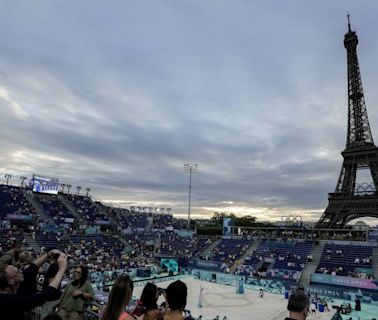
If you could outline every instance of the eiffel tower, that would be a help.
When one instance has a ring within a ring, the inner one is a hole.
[[[325,211],[316,225],[316,228],[339,229],[344,228],[347,223],[357,218],[368,217],[373,217],[378,218],[378,149],[374,144],[367,113],[357,55],[357,50],[358,38],[355,31],[351,30],[349,15],[348,16],[348,31],[344,37],[344,45],[347,51],[348,91],[348,126],[346,146],[345,150],[341,152],[344,159],[340,174],[336,186],[335,191],[328,196],[329,203]],[[372,183],[356,183],[357,171],[362,169],[370,169],[372,179]]]

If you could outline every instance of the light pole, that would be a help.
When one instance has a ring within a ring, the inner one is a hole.
[[[191,190],[192,186],[191,185],[192,177],[192,173],[196,173],[198,168],[198,164],[184,164],[184,167],[185,173],[189,173],[189,191],[188,210],[188,220],[187,225],[188,231],[190,228],[190,219],[191,201]]]
[[[27,178],[23,176],[20,177],[21,183],[21,188],[25,187],[24,186],[24,183]]]
[[[6,172],[5,176],[6,180],[6,184],[7,186],[9,182],[9,178],[10,180],[12,178],[12,174],[7,174]]]

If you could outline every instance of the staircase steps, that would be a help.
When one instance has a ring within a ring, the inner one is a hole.
[[[93,201],[95,205],[103,215],[109,218],[109,220],[113,226],[121,228],[122,231],[122,227],[121,225],[115,217],[114,214],[111,213],[111,210],[106,210],[104,205],[97,201],[91,200]]]
[[[235,271],[236,267],[243,264],[246,258],[252,255],[254,251],[256,251],[259,246],[262,240],[258,239],[253,241],[249,247],[243,255],[237,260],[235,262],[231,267],[230,270],[232,274]]]
[[[31,191],[23,189],[23,193],[28,202],[35,208],[36,212],[38,215],[43,221],[43,222],[55,225],[55,222],[48,216],[37,198]]]
[[[214,248],[218,246],[222,239],[218,239],[216,240],[209,245],[201,254],[201,256],[206,257],[212,258],[213,254],[212,256],[212,250],[213,252]]]
[[[65,205],[65,206],[74,217],[80,220],[82,220],[82,218],[77,211],[77,209],[68,201],[67,200],[63,195],[59,194],[58,195],[59,200]]]
[[[129,252],[135,251],[135,248],[134,248],[130,245],[126,239],[121,236],[118,236],[118,238],[125,246],[126,251]]]
[[[299,284],[302,285],[306,285],[310,284],[311,276],[316,270],[321,258],[324,249],[325,243],[326,242],[320,240],[319,245],[315,245],[310,253],[310,255],[312,255],[313,260],[306,263],[299,280]]]

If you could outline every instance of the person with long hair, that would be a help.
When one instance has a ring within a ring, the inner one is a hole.
[[[83,266],[78,266],[74,268],[74,275],[73,273],[74,280],[66,287],[61,300],[58,313],[62,318],[64,320],[80,320],[83,314],[85,302],[91,300],[94,296],[94,292],[92,287],[89,281],[87,280],[88,274],[87,268]]]
[[[133,282],[129,275],[122,275],[114,283],[109,295],[109,300],[101,318],[101,320],[136,320],[125,311],[125,309],[128,305],[131,299],[133,291]]]
[[[145,286],[143,290],[140,298],[132,314],[132,315],[139,317],[143,315],[143,320],[162,320],[164,315],[162,311],[158,308],[157,301],[161,293],[165,298],[164,290],[158,287],[153,283],[148,282]]]

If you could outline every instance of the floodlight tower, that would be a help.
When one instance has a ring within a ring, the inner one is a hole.
[[[64,193],[64,189],[66,185],[67,184],[61,183],[60,186],[61,186],[61,190],[62,194]]]
[[[192,177],[192,173],[196,173],[198,168],[198,164],[184,164],[184,167],[185,173],[189,173],[189,191],[188,210],[188,220],[187,225],[188,231],[190,228],[190,219],[191,201],[191,193],[192,185],[191,187]]]
[[[67,194],[70,194],[70,190],[72,186],[73,185],[68,184],[66,185],[67,187]]]
[[[21,183],[21,188],[25,187],[24,186],[24,183],[27,178],[23,176],[20,177]]]
[[[76,189],[77,191],[77,195],[80,195],[81,186],[77,186]]]
[[[86,197],[89,197],[89,193],[91,189],[88,187],[86,189]]]
[[[6,184],[7,186],[9,182],[9,178],[10,180],[12,178],[12,174],[7,174],[6,172],[5,176],[6,180]]]

